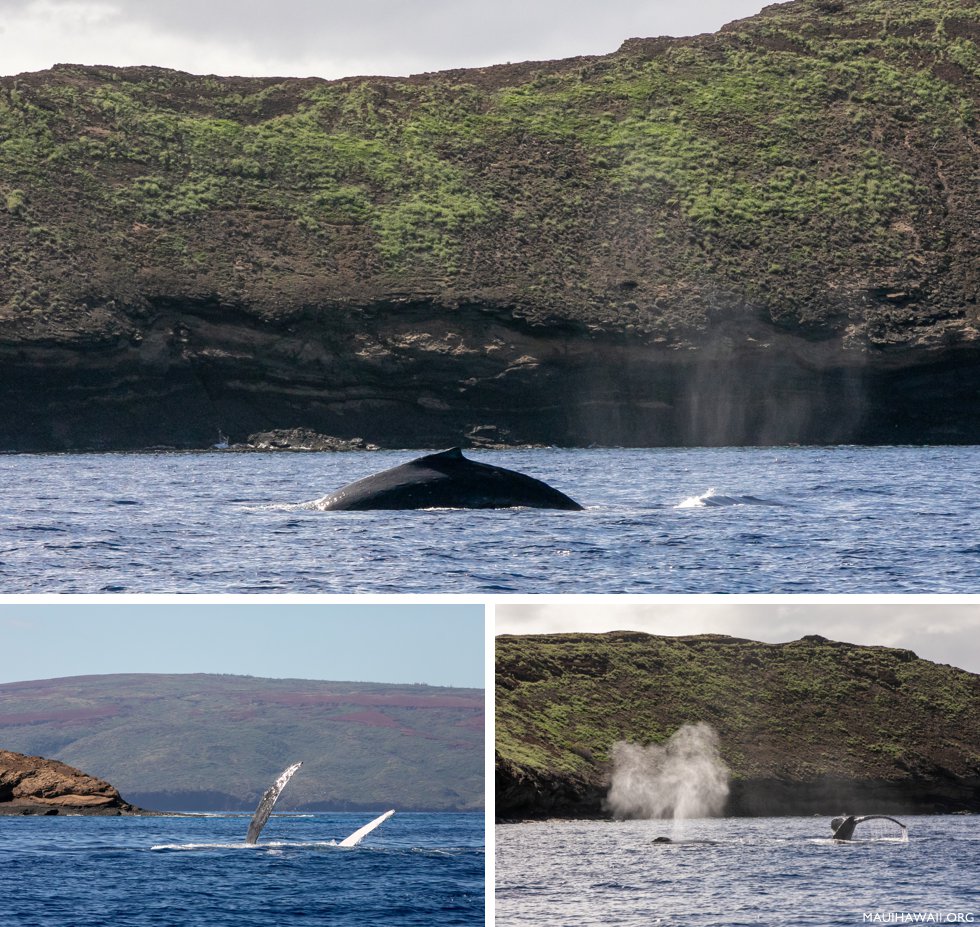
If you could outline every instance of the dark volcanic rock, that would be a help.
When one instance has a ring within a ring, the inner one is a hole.
[[[107,815],[138,814],[141,810],[122,799],[117,790],[106,782],[58,761],[0,750],[0,814],[74,814]]]
[[[326,451],[337,452],[359,450],[378,450],[377,446],[369,444],[360,438],[344,439],[320,434],[309,429],[295,428],[258,433],[247,436],[246,447],[259,450]]]
[[[497,637],[496,646],[496,813],[500,818],[602,816],[611,773],[610,750],[615,742],[660,743],[685,723],[706,722],[716,729],[732,776],[727,815],[827,814],[848,806],[869,813],[980,811],[980,676],[920,659],[909,651],[844,644],[813,636],[787,644],[773,645],[712,635],[667,639],[634,632]]]
[[[391,447],[448,447],[470,433],[481,444],[686,445],[859,442],[968,443],[980,441],[980,221],[976,62],[980,11],[962,0],[793,0],[707,36],[629,40],[612,55],[391,78],[327,81],[198,77],[164,69],[66,66],[0,80],[0,239],[0,449],[209,447],[221,432],[234,444],[271,429],[299,429]]]

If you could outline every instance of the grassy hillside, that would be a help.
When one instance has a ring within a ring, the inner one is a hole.
[[[151,808],[250,807],[287,764],[302,760],[305,766],[283,797],[283,806],[330,809],[386,807],[444,810],[473,810],[483,806],[483,695],[480,690],[209,675],[140,675],[82,677],[0,685],[0,743],[7,749],[59,759],[111,781],[127,799]]]
[[[118,307],[151,296],[209,297],[272,314],[330,302],[406,295],[516,300],[529,311],[667,335],[705,322],[708,311],[736,312],[746,302],[780,322],[841,329],[840,312],[857,311],[855,338],[909,337],[941,311],[949,338],[975,331],[978,277],[976,165],[979,10],[970,0],[796,0],[726,28],[717,35],[681,40],[629,40],[612,56],[425,75],[408,79],[290,80],[199,77],[161,69],[64,66],[0,80],[0,229],[8,275],[0,283],[0,305],[9,324],[31,328],[58,316],[70,327],[119,329]]]
[[[708,35],[684,39],[629,39],[611,55],[390,78],[294,79],[201,77],[157,68],[58,67],[0,79],[0,406],[0,449],[208,447],[220,431],[236,441],[269,429],[302,428],[390,447],[433,447],[465,441],[637,446],[799,443],[971,443],[980,440],[978,111],[980,13],[974,0],[793,0]]]
[[[891,791],[893,802],[922,807],[945,793],[950,806],[980,808],[980,676],[917,658],[911,651],[850,645],[813,637],[776,645],[716,636],[665,638],[630,632],[498,637],[496,657],[496,743],[498,770],[498,814],[596,810],[608,785],[610,749],[620,739],[642,744],[663,742],[684,723],[707,722],[719,732],[722,756],[732,772],[736,799],[762,787],[784,793],[800,807],[818,787],[827,796]]]

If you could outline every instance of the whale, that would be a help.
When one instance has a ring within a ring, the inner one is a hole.
[[[848,840],[852,839],[855,829],[859,823],[871,820],[888,820],[898,825],[906,833],[908,828],[901,822],[887,815],[869,815],[863,816],[847,815],[834,818],[831,822],[831,826],[834,832],[833,839],[838,840]]]
[[[302,766],[302,762],[297,762],[284,770],[275,781],[263,794],[249,825],[246,838],[246,844],[255,844],[261,832],[268,820],[274,806],[286,785],[297,770]]]
[[[263,794],[249,825],[246,838],[246,844],[253,845],[257,843],[259,835],[270,817],[273,808],[286,785],[295,773],[303,765],[301,761],[287,767]],[[339,843],[339,847],[352,847],[358,845],[364,837],[395,814],[395,810],[391,809],[385,812],[351,834]]]
[[[458,446],[444,451],[426,455],[351,483],[313,503],[315,509],[325,511],[403,510],[439,508],[490,509],[525,507],[578,511],[583,507],[563,493],[540,480],[515,471],[471,460],[465,457]]]
[[[339,847],[353,847],[360,843],[364,837],[395,814],[395,809],[390,809],[357,830],[340,842]]]

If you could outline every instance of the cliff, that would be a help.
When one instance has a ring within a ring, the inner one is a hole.
[[[113,674],[0,684],[0,742],[24,752],[55,754],[109,779],[139,804],[166,811],[253,810],[260,797],[288,763],[303,760],[303,769],[282,799],[282,808],[315,811],[377,810],[477,811],[484,805],[484,690],[432,686],[334,682],[210,674]]]
[[[978,311],[980,224],[977,129],[980,11],[972,0],[794,0],[705,36],[628,40],[612,55],[390,78],[339,80],[200,77],[157,68],[57,67],[0,80],[0,449],[199,447],[261,431],[296,428],[393,447],[445,446],[466,441],[647,445],[863,442],[977,442],[980,438]]]
[[[39,814],[43,815],[78,814],[118,815],[139,813],[140,809],[123,800],[118,791],[108,783],[61,762],[0,749],[0,814]]]
[[[610,779],[610,749],[615,742],[660,743],[685,723],[708,722],[719,733],[722,757],[733,774],[726,815],[833,814],[845,808],[862,813],[980,810],[980,676],[920,659],[910,651],[839,643],[814,636],[776,645],[712,635],[669,638],[630,632],[497,637],[496,658],[496,814],[503,818],[601,815]]]

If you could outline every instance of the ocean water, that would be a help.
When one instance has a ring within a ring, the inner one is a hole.
[[[900,816],[908,828],[908,842],[887,838],[837,842],[830,839],[829,817],[689,820],[678,829],[666,821],[597,822],[551,822],[501,825],[496,828],[495,927],[562,927],[570,924],[627,927],[684,927],[795,924],[841,927],[872,923],[973,923],[980,920],[980,816]],[[657,836],[673,836],[677,843],[654,844]]]
[[[274,815],[254,847],[243,842],[250,816],[143,817],[0,817],[0,923],[7,927],[176,927],[266,927],[295,923],[336,927],[382,924],[392,927],[471,927],[484,924],[485,887],[484,819],[482,815],[397,814],[352,849],[334,845],[371,818],[364,814],[317,814],[313,815]]]
[[[6,592],[592,593],[968,593],[980,591],[980,447],[838,447],[832,448],[664,449],[548,449],[467,452],[471,458],[515,469],[548,481],[587,507],[583,513],[526,509],[487,511],[322,512],[306,505],[353,480],[419,456],[417,450],[331,454],[206,452],[158,454],[10,455],[0,457],[0,589]]]

